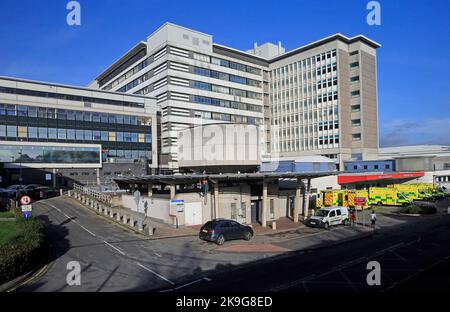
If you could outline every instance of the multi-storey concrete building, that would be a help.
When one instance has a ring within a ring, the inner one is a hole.
[[[156,100],[148,97],[98,90],[5,77],[0,77],[0,184],[36,183],[62,186],[69,185],[74,181],[85,183],[111,182],[113,177],[120,175],[141,175],[156,171],[158,158],[156,141],[157,125],[156,119],[157,111]]]
[[[161,124],[161,149],[160,166],[170,171],[177,170],[177,143],[178,131],[187,127],[204,123],[229,122],[256,124],[262,126],[264,148],[261,152],[277,156],[292,157],[306,155],[323,155],[333,159],[341,166],[345,160],[373,159],[377,156],[378,140],[376,50],[381,45],[361,35],[349,38],[339,33],[288,52],[279,44],[267,43],[245,52],[214,43],[212,36],[172,24],[166,23],[143,42],[139,43],[105,71],[92,83],[91,87],[122,92],[155,96],[162,109]]]
[[[275,49],[273,45],[269,63],[270,77],[269,75],[273,151],[283,156],[314,155],[319,154],[334,159],[342,167],[343,160],[354,159],[376,159],[378,146],[377,89],[376,64],[376,49],[379,45],[363,36],[348,38],[340,34],[336,34],[286,53],[279,49],[279,56],[274,53]],[[258,53],[258,49],[254,49],[250,52]]]
[[[160,166],[161,170],[177,171],[177,147],[178,131],[193,125],[229,122],[263,125],[263,71],[268,68],[266,61],[243,52],[214,44],[212,36],[171,24],[167,23],[149,36],[146,42],[141,42],[100,75],[91,86],[108,90],[154,96],[161,107],[161,145]]]

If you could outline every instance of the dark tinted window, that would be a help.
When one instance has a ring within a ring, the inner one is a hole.
[[[208,230],[211,229],[215,228],[217,224],[216,222],[208,221],[204,226],[204,228]]]

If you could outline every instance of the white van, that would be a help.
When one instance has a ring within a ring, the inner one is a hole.
[[[340,207],[328,207],[316,210],[315,214],[306,220],[305,225],[313,227],[322,227],[326,229],[330,226],[335,225],[343,224],[347,224],[349,219],[349,215],[347,207],[338,206]]]

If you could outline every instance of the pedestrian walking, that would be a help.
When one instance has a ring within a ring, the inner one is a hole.
[[[376,211],[372,210],[371,217],[371,227],[374,228],[375,228],[375,225],[377,217],[375,212]]]
[[[356,224],[356,217],[355,210],[353,207],[350,211],[350,225],[352,226]]]

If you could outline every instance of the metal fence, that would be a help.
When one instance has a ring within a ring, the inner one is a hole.
[[[106,194],[102,192],[95,189],[89,187],[76,184],[74,184],[73,187],[74,191],[76,191],[92,197],[103,203],[110,205],[111,203],[112,198],[110,194]]]

